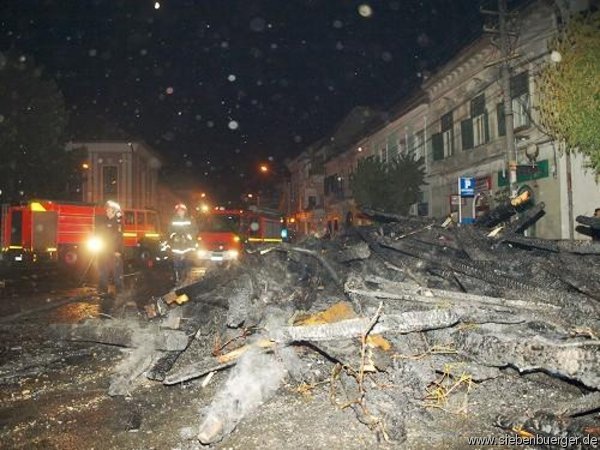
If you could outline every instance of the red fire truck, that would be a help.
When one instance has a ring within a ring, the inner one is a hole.
[[[3,258],[9,261],[19,261],[32,262],[44,260],[59,261],[73,265],[84,259],[89,259],[98,243],[94,236],[96,221],[105,214],[103,207],[92,204],[40,200],[18,205],[3,205],[2,210],[0,234]],[[158,216],[155,211],[142,209],[124,209],[122,218],[125,255],[127,260],[148,258],[151,250],[157,247],[160,238]]]
[[[242,248],[242,244],[240,234],[240,229],[244,210],[232,210],[221,207],[215,207],[214,209],[206,213],[201,214],[198,218],[198,259],[202,261],[229,261],[238,259]]]
[[[244,214],[242,224],[242,233],[247,243],[275,243],[282,242],[283,238],[287,238],[287,229],[282,216],[279,212],[275,210],[251,206]]]
[[[216,207],[212,210],[202,214],[198,217],[199,232],[198,237],[198,259],[205,261],[226,261],[235,260],[239,257],[244,243],[252,244],[282,242],[282,229],[283,223],[280,214],[275,211],[253,208],[249,210],[233,210],[222,207]]]

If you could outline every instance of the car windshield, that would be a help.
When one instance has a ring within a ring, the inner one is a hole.
[[[200,232],[238,232],[240,224],[240,219],[239,215],[212,215],[207,217],[200,219],[199,222],[199,228]]]

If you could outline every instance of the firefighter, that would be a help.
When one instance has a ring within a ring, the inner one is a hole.
[[[188,254],[196,250],[197,228],[192,218],[187,213],[187,209],[186,205],[182,203],[178,203],[175,207],[175,213],[169,225],[169,242],[172,256],[175,279],[176,284],[181,284],[185,279],[189,265]]]
[[[97,226],[97,233],[103,244],[103,250],[98,254],[97,259],[99,278],[99,284],[98,288],[101,294],[108,294],[109,277],[112,275],[116,295],[121,292],[123,287],[123,263],[122,259],[123,247],[123,238],[121,220],[121,209],[119,204],[110,200],[105,203],[105,209],[106,215],[102,217]]]

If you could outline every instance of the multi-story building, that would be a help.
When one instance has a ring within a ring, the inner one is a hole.
[[[360,158],[375,157],[388,162],[397,154],[411,154],[424,158],[427,185],[423,187],[422,200],[411,209],[413,214],[442,217],[458,209],[458,179],[462,176],[474,177],[476,181],[476,195],[471,213],[479,215],[508,197],[507,152],[504,110],[500,71],[502,54],[489,36],[483,36],[462,50],[422,84],[421,91],[402,103],[383,120],[378,116],[366,126],[356,122],[358,109],[353,110],[342,123],[345,137],[327,142],[324,169],[324,214],[331,228],[338,228],[341,222],[350,220],[356,212],[349,181]],[[519,190],[530,190],[536,203],[544,202],[546,215],[530,232],[540,237],[555,238],[583,237],[574,234],[574,219],[578,214],[590,215],[600,204],[600,189],[594,173],[586,170],[584,157],[562,152],[559,144],[550,139],[539,123],[536,75],[546,64],[551,64],[549,42],[557,34],[559,24],[566,14],[586,9],[588,1],[566,2],[560,9],[554,4],[540,0],[531,2],[516,12],[516,27],[519,31],[518,38],[513,38],[513,55],[510,59],[510,92],[517,153],[517,181]],[[304,153],[305,164],[311,164],[310,154]],[[300,171],[295,185],[303,185]]]
[[[334,129],[330,137],[324,138],[313,144],[297,157],[287,163],[290,173],[289,196],[289,215],[295,215],[298,233],[324,233],[328,230],[333,233],[339,230],[343,221],[353,220],[349,180],[356,164],[354,159],[349,156],[348,149],[356,149],[355,143],[373,124],[382,122],[382,114],[367,107],[355,107]]]
[[[463,50],[422,85],[429,97],[429,143],[431,164],[427,168],[431,202],[431,215],[443,216],[457,208],[457,181],[460,176],[476,177],[476,214],[485,210],[501,199],[508,196],[506,139],[504,110],[499,61],[501,54],[489,37],[483,37]],[[549,3],[539,1],[530,4],[518,12],[517,21],[520,32],[514,48],[515,57],[511,59],[510,95],[512,100],[513,118],[517,151],[517,182],[520,190],[526,189],[533,193],[535,201],[545,203],[546,218],[538,223],[532,232],[541,237],[568,237],[573,221],[573,208],[569,208],[564,195],[571,187],[570,173],[567,169],[567,157],[561,156],[557,144],[551,140],[539,124],[539,117],[536,107],[536,74],[545,64],[551,64],[548,43],[557,31],[557,13]],[[580,161],[573,168],[580,180],[587,179]]]
[[[295,158],[286,163],[290,176],[289,182],[286,186],[287,190],[286,197],[286,216],[294,222],[289,224],[297,233],[306,234],[322,233],[323,229],[324,211],[324,194],[323,190],[324,180],[324,169],[323,165],[326,149],[321,141],[314,144]]]
[[[82,201],[94,203],[101,203],[107,200],[115,200],[124,208],[158,208],[157,199],[157,190],[158,172],[161,166],[161,158],[153,149],[143,142],[111,141],[92,141],[88,142],[70,142],[67,148],[85,151],[85,161],[83,168],[85,176],[82,187]]]

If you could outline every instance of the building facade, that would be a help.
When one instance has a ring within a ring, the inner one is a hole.
[[[508,198],[507,150],[503,96],[500,69],[502,54],[489,36],[483,36],[463,49],[422,84],[421,89],[384,118],[365,126],[354,121],[356,110],[351,111],[344,121],[346,139],[335,140],[325,153],[323,188],[325,217],[331,228],[339,228],[356,210],[350,187],[350,179],[360,159],[375,157],[385,162],[400,154],[409,154],[424,158],[427,184],[422,187],[422,200],[412,208],[412,214],[443,217],[458,210],[458,178],[463,176],[476,178],[475,197],[467,212],[468,216],[479,216]],[[530,3],[515,13],[518,38],[513,38],[513,56],[510,60],[510,93],[517,154],[517,182],[519,190],[529,190],[537,204],[544,201],[546,216],[527,232],[544,238],[585,238],[575,233],[575,217],[580,214],[591,215],[596,207],[600,207],[600,189],[596,175],[585,168],[585,158],[564,152],[559,144],[551,139],[540,124],[536,79],[537,73],[548,64],[552,64],[549,45],[565,15],[587,9],[588,1],[568,2],[569,11],[557,8],[555,3],[538,0]],[[299,171],[295,182],[299,187],[304,182]],[[311,164],[310,154],[304,154],[304,164]]]
[[[146,144],[142,142],[110,141],[93,141],[91,142],[72,142],[67,147],[71,149],[81,149],[85,151],[84,178],[82,189],[82,201],[93,203],[102,203],[108,200],[115,200],[124,208],[146,208],[159,209],[157,192],[158,172],[162,164],[159,156]]]

